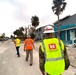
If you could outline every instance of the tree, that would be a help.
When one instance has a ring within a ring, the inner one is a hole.
[[[20,30],[18,29],[14,31],[13,34],[19,36],[17,37],[22,37],[23,36],[23,32]]]
[[[61,13],[61,11],[62,13],[65,8],[67,3],[66,4],[65,0],[53,0],[53,4],[52,9],[55,15],[56,14],[58,17],[58,29],[59,27],[58,32],[58,37],[60,37],[60,27],[59,16]]]
[[[5,33],[3,33],[2,35],[3,39],[5,37]]]
[[[20,32],[21,31],[24,31],[24,28],[23,27],[19,27]]]
[[[2,36],[1,34],[0,38],[5,38],[5,33],[2,33]]]
[[[31,33],[32,34],[30,34],[32,38],[35,38],[36,28],[39,24],[39,18],[35,15],[36,16],[32,16],[31,20],[32,26],[30,29]]]
[[[36,16],[32,16],[31,20],[32,26],[37,27],[39,24],[39,18],[35,15]]]
[[[30,34],[32,39],[36,38],[35,37],[35,33],[36,31],[34,26],[32,26],[29,30],[29,34]]]

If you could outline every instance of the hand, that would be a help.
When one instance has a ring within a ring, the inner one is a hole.
[[[65,70],[68,70],[68,68],[65,68]]]
[[[25,49],[24,50],[25,52]]]
[[[46,72],[42,71],[42,74],[45,75],[45,73]]]

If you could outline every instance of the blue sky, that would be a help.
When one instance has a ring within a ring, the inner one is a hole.
[[[52,1],[54,0],[0,0],[0,27],[1,25],[0,29],[0,33],[4,33],[7,35],[5,36],[10,36],[14,30],[20,28],[18,27],[23,27],[27,26],[31,24],[31,17],[35,15],[39,17],[40,23],[39,25],[42,26],[40,25],[45,25],[50,24],[56,21],[57,20],[57,16],[55,15],[54,14],[51,8],[52,6]],[[76,5],[75,2],[76,4],[76,0],[65,0],[67,3],[66,7],[62,14],[61,13],[60,18],[62,18],[68,15],[72,15],[76,13],[75,9]]]

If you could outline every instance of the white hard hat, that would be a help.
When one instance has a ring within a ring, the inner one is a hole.
[[[44,32],[42,33],[54,33],[55,32],[53,27],[51,26],[47,26],[44,28]]]
[[[15,35],[15,38],[17,38],[17,35]]]

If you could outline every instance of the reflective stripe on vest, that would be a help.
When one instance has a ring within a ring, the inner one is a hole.
[[[63,52],[62,48],[60,49],[62,57],[54,58],[47,58],[46,53],[46,49],[43,41],[42,40],[42,44],[44,51],[45,61],[53,61],[62,60],[64,57],[64,52],[63,54],[64,50]]]

